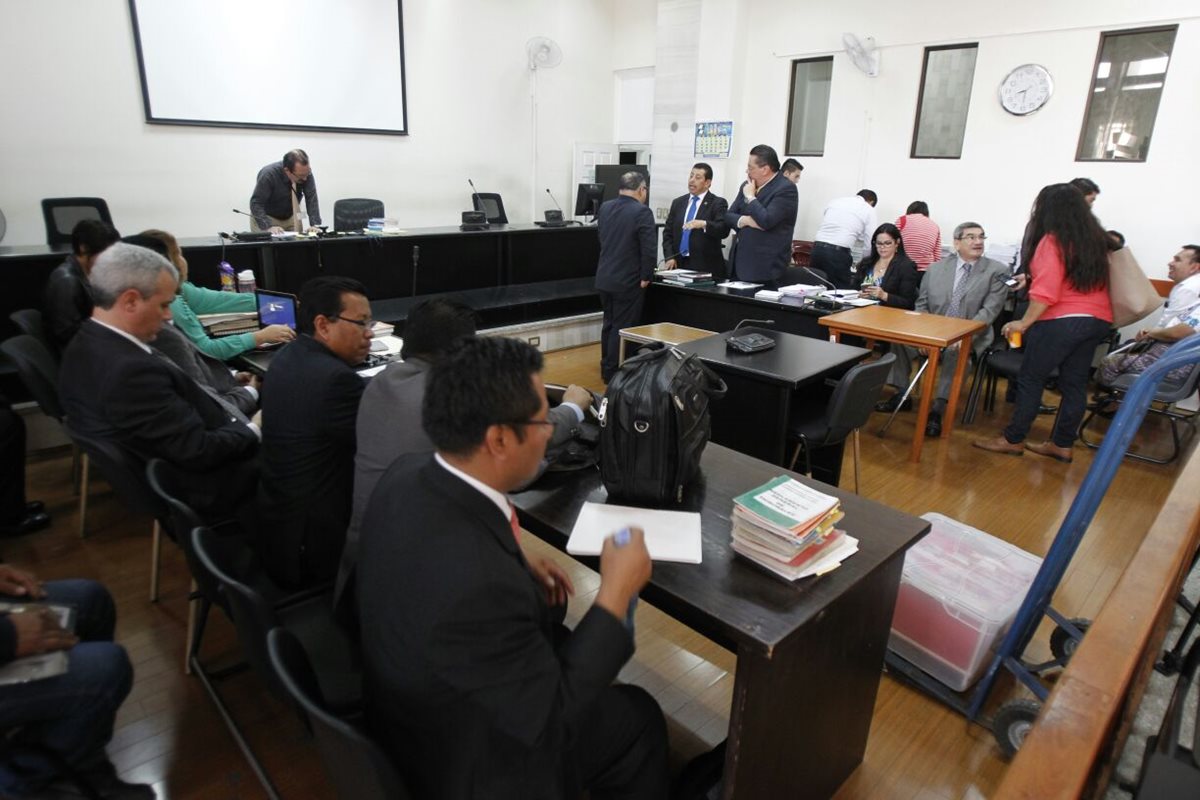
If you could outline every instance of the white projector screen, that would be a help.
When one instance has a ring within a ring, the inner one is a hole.
[[[407,134],[401,0],[129,0],[147,123],[317,130],[387,134]]]

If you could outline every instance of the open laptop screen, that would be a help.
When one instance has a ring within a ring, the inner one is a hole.
[[[255,290],[260,327],[276,324],[286,325],[292,329],[296,330],[296,299],[294,295],[264,290]]]

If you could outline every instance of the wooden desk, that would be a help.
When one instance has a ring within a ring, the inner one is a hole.
[[[642,593],[645,600],[738,656],[731,708],[722,797],[726,800],[777,798],[829,798],[862,761],[871,722],[905,551],[929,529],[928,523],[853,494],[797,476],[801,480],[840,498],[846,515],[841,527],[860,540],[860,551],[828,575],[789,583],[734,555],[729,543],[732,498],[785,472],[778,467],[710,443],[702,457],[700,478],[685,490],[682,509],[701,513],[702,564],[655,563],[651,580]],[[604,502],[606,495],[597,470],[545,474],[531,489],[511,495],[524,528],[562,550],[584,501]],[[595,568],[598,559],[579,559]]]
[[[769,328],[745,327],[738,334],[760,333],[777,341],[774,349],[748,354],[728,350],[725,340],[730,334],[717,334],[680,345],[680,351],[696,355],[726,382],[728,389],[725,399],[711,404],[712,441],[777,465],[786,465],[788,429],[797,390],[840,375],[870,353],[865,349],[777,331]],[[829,471],[829,482],[836,484],[834,469],[840,472],[841,447],[824,449],[837,466]]]
[[[620,344],[619,363],[623,363],[625,359],[627,341],[643,344],[660,342],[670,346],[692,341],[714,335],[714,331],[706,330],[668,322],[643,325],[619,330]]]
[[[852,334],[868,339],[907,345],[923,350],[928,354],[929,364],[925,374],[910,457],[912,462],[919,462],[930,408],[935,391],[941,349],[957,344],[960,348],[946,409],[942,421],[944,436],[949,437],[953,429],[961,383],[969,357],[972,336],[987,327],[981,322],[904,310],[878,305],[844,311],[820,319],[819,323],[829,329],[837,342],[843,334]]]

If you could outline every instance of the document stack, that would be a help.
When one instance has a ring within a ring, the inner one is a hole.
[[[220,337],[257,331],[259,327],[258,316],[256,312],[232,312],[230,313],[208,314],[198,315],[198,319],[205,330],[211,337]]]
[[[844,559],[858,551],[858,541],[835,526],[844,516],[837,498],[820,492],[786,475],[777,478],[734,499],[732,518],[732,548],[737,553],[766,569],[789,580],[824,574],[838,567]]]
[[[393,218],[369,218],[366,233],[379,235],[396,234],[400,233],[400,227],[397,219]]]
[[[662,278],[663,282],[671,285],[691,287],[714,286],[715,282],[711,273],[690,270],[676,269],[658,273]]]

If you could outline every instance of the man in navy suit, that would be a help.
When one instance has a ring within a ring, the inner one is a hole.
[[[737,232],[737,238],[730,255],[730,274],[737,280],[760,282],[776,282],[782,278],[791,260],[791,245],[798,209],[798,192],[795,184],[780,174],[780,163],[774,148],[761,144],[751,149],[746,170],[747,178],[725,216],[727,224]]]
[[[602,379],[607,383],[618,368],[619,346],[619,330],[640,323],[645,289],[653,278],[657,234],[653,212],[645,205],[649,188],[644,176],[637,172],[626,172],[619,179],[619,196],[601,205],[597,217],[600,252],[595,285],[601,300],[603,315],[601,338],[602,355],[601,364]]]
[[[729,232],[729,227],[724,218],[728,208],[727,200],[709,192],[713,175],[711,166],[705,163],[697,163],[691,169],[688,180],[688,193],[675,199],[672,203],[663,232],[664,266],[668,269],[678,268],[710,272],[717,281],[724,280],[726,273],[722,242]]]

